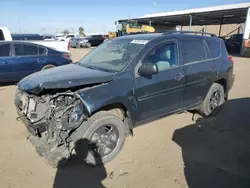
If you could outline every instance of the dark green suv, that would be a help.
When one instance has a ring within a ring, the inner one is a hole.
[[[30,75],[19,82],[15,99],[18,114],[24,121],[31,133],[30,140],[37,148],[39,153],[49,159],[52,164],[56,165],[58,160],[62,157],[67,157],[76,151],[85,151],[84,159],[89,163],[104,163],[113,159],[120,151],[127,135],[133,134],[133,127],[174,113],[179,113],[187,110],[196,109],[204,116],[208,115],[219,106],[225,102],[234,80],[233,71],[233,61],[228,55],[223,41],[212,34],[183,32],[167,32],[165,33],[143,34],[124,36],[105,42],[77,63],[47,70]],[[81,139],[88,140],[87,144],[80,143]]]

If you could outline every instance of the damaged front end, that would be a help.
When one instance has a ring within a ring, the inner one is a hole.
[[[70,91],[53,94],[47,94],[40,96],[29,94],[18,89],[17,88],[15,99],[15,103],[19,116],[25,123],[30,133],[29,138],[30,142],[34,145],[38,153],[42,156],[46,158],[50,165],[56,167],[59,161],[63,158],[68,158],[74,149],[74,139],[72,135],[77,128],[87,119],[88,113],[82,100],[79,95]]]

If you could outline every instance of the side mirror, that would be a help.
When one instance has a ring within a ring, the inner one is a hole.
[[[149,63],[145,63],[141,65],[138,71],[139,74],[142,75],[153,75],[158,73],[158,68],[156,64]]]

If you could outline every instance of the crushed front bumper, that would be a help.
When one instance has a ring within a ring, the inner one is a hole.
[[[46,163],[51,166],[55,168],[59,166],[59,164],[63,163],[67,160],[70,155],[69,148],[64,145],[59,146],[52,144],[51,145],[47,143],[44,139],[45,138],[39,137],[40,130],[42,132],[41,127],[44,131],[46,126],[47,125],[43,124],[34,126],[29,121],[21,112],[17,106],[17,112],[20,118],[19,118],[25,125],[30,134],[29,134],[27,138],[33,146],[38,154],[46,159]]]
[[[22,121],[25,125],[26,127],[29,132],[30,133],[35,136],[38,136],[38,134],[46,131],[46,128],[47,126],[45,122],[38,123],[35,125],[30,122],[24,114],[23,115],[21,111],[16,105],[16,109],[18,117],[17,119]]]
[[[22,121],[26,127],[29,133],[28,139],[33,146],[38,154],[46,159],[46,163],[53,167],[57,167],[60,164],[65,162],[70,155],[70,151],[72,150],[69,145],[67,146],[63,144],[59,146],[56,142],[52,141],[48,142],[46,138],[46,135],[48,124],[46,121],[41,121],[34,124],[32,123],[22,111],[19,106],[20,102],[20,96],[17,92],[15,99],[15,104],[18,117],[17,119]]]

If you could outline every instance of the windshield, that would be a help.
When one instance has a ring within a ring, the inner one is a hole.
[[[130,28],[137,28],[137,23],[134,21],[129,21],[129,24]]]
[[[79,63],[82,66],[84,66],[89,68],[98,69],[117,72],[121,71],[134,57],[139,51],[147,42],[147,40],[142,40],[122,39],[116,39],[108,41],[107,41],[98,47],[88,55],[83,58]]]

